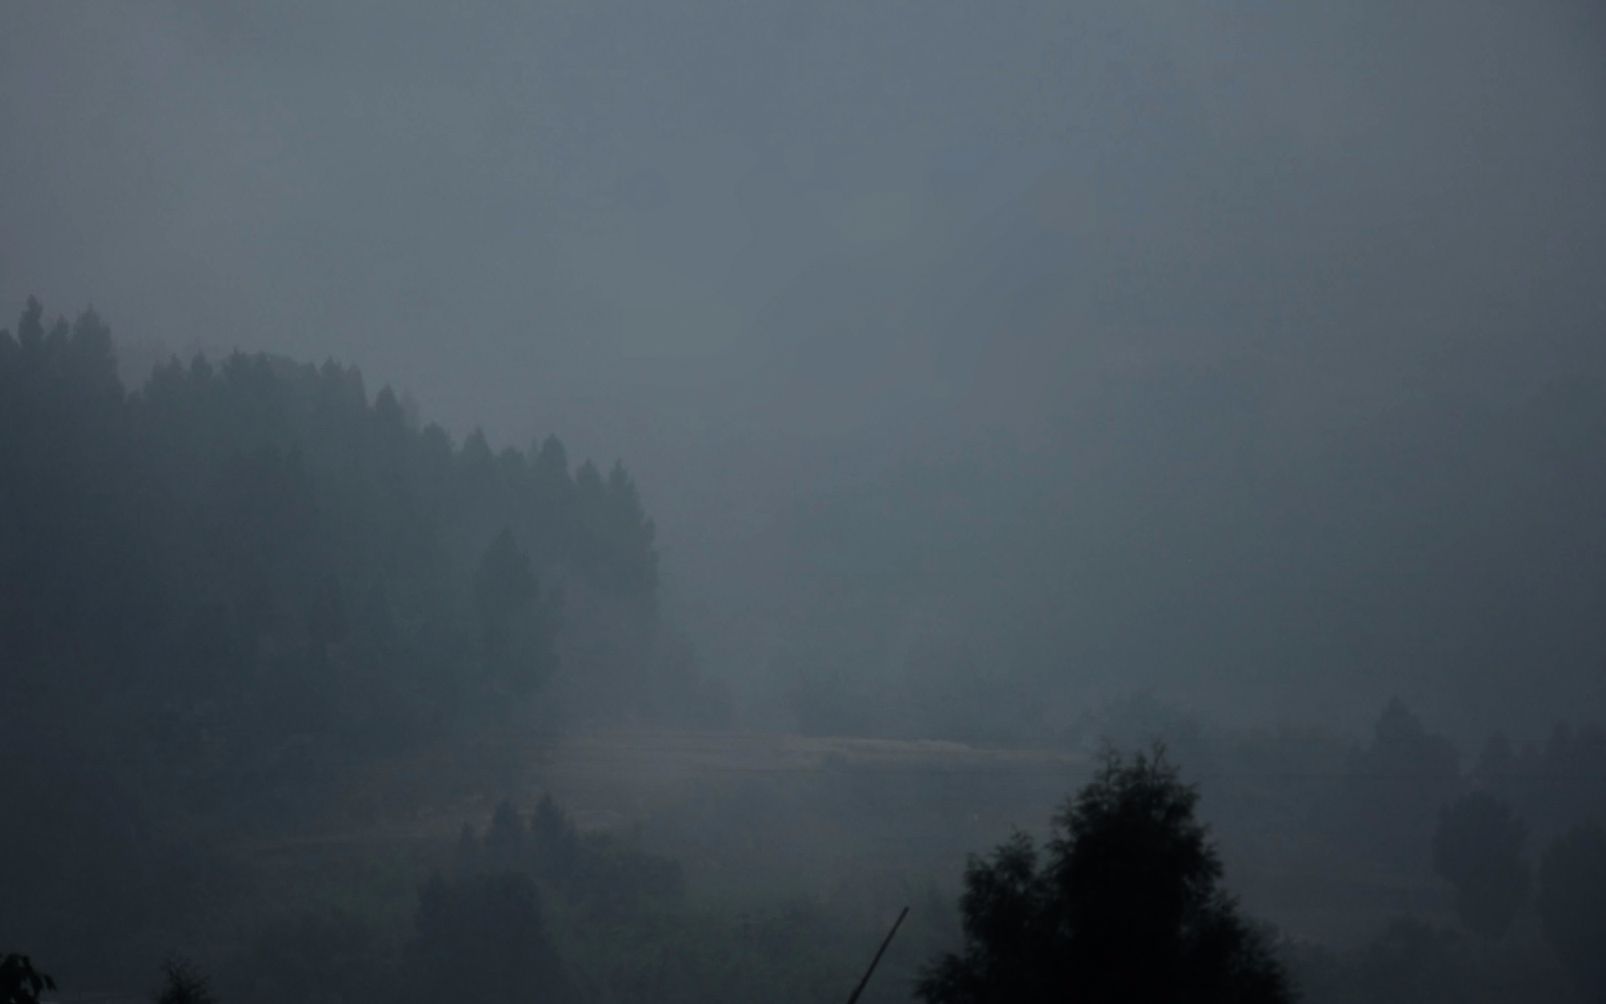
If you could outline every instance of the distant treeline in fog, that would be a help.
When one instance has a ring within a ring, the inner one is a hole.
[[[237,832],[263,832],[338,805],[333,768],[518,720],[525,725],[634,716],[703,721],[720,713],[721,697],[697,678],[689,646],[659,620],[654,528],[624,467],[572,462],[556,439],[498,452],[476,431],[459,444],[438,426],[418,422],[389,387],[370,395],[357,369],[331,362],[316,366],[258,354],[166,362],[135,390],[120,381],[110,329],[93,310],[51,323],[31,298],[14,331],[0,331],[0,664],[5,671],[4,796],[29,821],[5,833],[0,883],[8,890],[0,926],[38,949],[70,944],[114,967],[103,946],[145,951],[129,933],[185,916],[215,883],[186,819],[227,820]]]
[[[868,1002],[906,999],[925,960],[956,945],[954,889],[963,857],[1048,814],[1077,778],[839,762],[802,773],[729,762],[681,802],[625,810],[629,828],[585,830],[550,798],[521,810],[550,778],[518,737],[577,724],[728,724],[733,713],[660,607],[654,527],[625,468],[573,463],[557,439],[497,452],[478,431],[458,443],[386,388],[370,396],[357,369],[253,354],[166,362],[135,390],[121,382],[109,329],[93,311],[49,324],[31,299],[14,333],[0,330],[0,662],[6,683],[0,790],[14,821],[0,830],[0,950],[26,949],[74,988],[130,988],[175,948],[187,951],[231,1001],[498,999],[808,1001],[836,996],[897,907],[917,905]],[[900,732],[1083,752],[1164,742],[1198,790],[1235,894],[1279,930],[1269,941],[1309,1000],[1571,1000],[1606,984],[1595,965],[1606,854],[1606,732],[1586,715],[1540,733],[1522,724],[1471,739],[1438,732],[1439,710],[1390,701],[1362,738],[1331,729],[1223,726],[1149,696],[1091,706],[1048,730],[995,687],[1011,660],[981,646],[960,650],[900,694],[893,720],[864,715],[865,685],[846,660],[793,695],[798,726],[815,731]],[[518,795],[452,841],[419,821],[472,811],[494,793]]]
[[[654,528],[624,467],[572,463],[555,437],[522,450],[494,450],[477,430],[458,445],[439,426],[419,423],[388,387],[370,396],[357,369],[329,361],[318,367],[260,354],[170,361],[132,393],[119,380],[110,332],[94,311],[47,326],[40,303],[31,299],[15,331],[0,336],[0,657],[12,669],[11,692],[24,708],[71,712],[77,726],[134,731],[119,738],[169,747],[188,765],[295,736],[387,745],[495,711],[545,685],[573,711],[594,714],[687,697],[690,665],[657,628]]]

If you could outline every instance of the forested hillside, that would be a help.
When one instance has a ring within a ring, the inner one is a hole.
[[[654,528],[624,467],[573,466],[560,441],[495,450],[477,430],[459,444],[437,425],[419,423],[389,387],[370,395],[358,370],[332,361],[316,366],[261,354],[168,362],[134,390],[120,382],[109,327],[92,311],[47,326],[41,304],[30,299],[14,334],[0,333],[0,661],[6,663],[12,717],[47,724],[51,733],[94,733],[131,757],[151,757],[194,775],[274,758],[287,747],[391,748],[527,709],[549,724],[570,716],[694,715],[713,710],[692,676],[688,653],[657,621]]]

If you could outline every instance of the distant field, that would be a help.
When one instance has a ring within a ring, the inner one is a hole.
[[[584,828],[621,833],[683,864],[689,889],[703,899],[733,904],[774,897],[801,897],[871,914],[930,895],[951,903],[968,854],[987,851],[1018,828],[1040,835],[1068,797],[1091,775],[1091,757],[1059,750],[979,747],[961,743],[774,734],[610,729],[568,733],[509,732],[371,767],[347,781],[339,816],[322,827],[254,845],[246,850],[295,874],[321,861],[411,858],[451,844],[465,823],[483,827],[502,798],[527,811],[548,793]],[[1442,913],[1442,892],[1423,876],[1345,874],[1313,862],[1243,853],[1227,842],[1228,880],[1253,911],[1297,934],[1351,940],[1373,929],[1383,915]]]
[[[573,733],[502,733],[467,748],[433,752],[386,763],[350,780],[347,824],[273,844],[262,849],[353,841],[398,840],[454,836],[464,822],[482,823],[501,798],[526,806],[550,793],[586,828],[634,826],[685,801],[701,801],[708,792],[756,785],[779,790],[812,788],[847,778],[880,779],[895,785],[942,779],[989,778],[992,791],[1039,787],[1059,798],[1087,771],[1087,757],[1062,751],[979,747],[950,741],[801,736],[788,734],[646,730],[599,730]],[[1041,802],[1035,812],[1045,819],[1053,803]]]

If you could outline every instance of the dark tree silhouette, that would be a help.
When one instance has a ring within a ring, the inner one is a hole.
[[[0,1004],[37,1004],[41,991],[57,989],[51,977],[36,970],[27,955],[6,954],[0,957]]]
[[[482,556],[474,583],[475,599],[485,624],[489,644],[499,644],[504,640],[498,637],[505,629],[506,621],[522,610],[537,595],[537,585],[530,561],[509,530],[504,528],[492,541]]]
[[[1537,907],[1544,935],[1568,972],[1584,1001],[1606,1002],[1606,924],[1606,829],[1587,823],[1571,829],[1548,848],[1540,862]]]
[[[1450,740],[1429,731],[1419,716],[1397,698],[1390,701],[1375,724],[1370,743],[1353,759],[1348,780],[1350,800],[1348,811],[1352,828],[1352,843],[1363,852],[1405,868],[1426,870],[1437,809],[1457,793],[1461,782],[1458,751]]]
[[[211,992],[208,979],[191,963],[186,960],[174,957],[165,961],[162,966],[164,983],[161,991],[155,997],[155,1004],[216,1004],[216,999]]]
[[[527,828],[521,815],[510,801],[502,800],[496,806],[482,843],[483,852],[489,863],[498,870],[515,869],[524,856],[527,849]]]
[[[517,690],[527,690],[546,673],[554,659],[550,649],[550,615],[539,603],[539,586],[528,555],[520,546],[510,530],[504,528],[492,541],[482,556],[474,579],[474,595],[481,622],[483,654],[487,664],[497,681]]]
[[[579,834],[573,823],[548,793],[544,794],[531,815],[530,834],[537,857],[538,873],[550,877],[572,874],[579,859],[581,847]]]
[[[1486,792],[1474,792],[1446,806],[1441,812],[1432,845],[1436,872],[1454,887],[1457,913],[1469,931],[1495,941],[1505,934],[1529,894],[1531,875],[1522,855],[1526,833],[1524,825],[1508,805]]]
[[[410,980],[416,1001],[472,1000],[495,1004],[567,1000],[573,997],[567,974],[548,940],[536,886],[530,878],[515,872],[469,876],[455,882],[435,876],[420,891],[415,940],[408,954],[414,968]]]
[[[1028,837],[1019,833],[985,860],[973,858],[967,868],[961,906],[965,941],[960,953],[943,955],[924,971],[917,987],[921,999],[937,1004],[1064,1001],[1109,1002],[1200,1001],[1275,1004],[1293,999],[1289,980],[1262,936],[1240,917],[1234,899],[1218,887],[1223,868],[1205,827],[1195,819],[1197,794],[1158,750],[1129,760],[1109,752],[1096,778],[1082,789],[1055,820],[1055,832],[1042,854]]]

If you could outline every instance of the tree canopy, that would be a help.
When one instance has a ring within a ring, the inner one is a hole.
[[[1020,833],[984,859],[974,857],[967,868],[961,904],[964,938],[961,950],[941,956],[925,970],[916,989],[931,1004],[1064,1001],[1113,1002],[1203,1001],[1272,1004],[1293,999],[1289,982],[1263,936],[1240,916],[1234,899],[1221,888],[1222,866],[1204,825],[1196,819],[1197,794],[1158,750],[1128,759],[1109,752],[1096,777],[1075,796],[1055,820],[1053,836],[1042,849]]]
[[[46,990],[55,990],[55,985],[50,976],[36,970],[28,956],[10,953],[0,956],[0,1004],[38,1004],[40,994]]]
[[[338,807],[341,769],[508,721],[555,723],[581,715],[602,721],[670,709],[688,719],[718,706],[679,637],[658,617],[655,530],[624,467],[604,477],[549,436],[526,449],[496,448],[477,430],[458,443],[387,388],[371,394],[355,367],[244,353],[164,362],[132,390],[122,383],[108,325],[93,311],[51,323],[31,298],[14,332],[0,329],[0,666],[5,667],[8,727],[0,732],[0,752],[13,767],[0,782],[7,803],[32,806],[37,819],[12,834],[0,870],[0,922],[27,916],[34,945],[60,960],[73,944],[129,943],[126,932],[150,929],[151,911],[174,909],[196,888],[184,855],[155,854],[159,818],[211,812],[225,825],[284,826]]]
[[[358,370],[332,361],[316,366],[258,353],[167,361],[132,393],[120,381],[109,328],[94,311],[47,326],[40,302],[30,299],[14,334],[0,330],[0,639],[17,707],[86,721],[100,705],[123,748],[141,748],[153,733],[194,767],[210,754],[270,747],[296,734],[346,743],[396,742],[555,680],[568,703],[602,716],[654,701],[654,666],[682,663],[657,657],[655,533],[631,476],[617,464],[605,478],[590,461],[572,469],[562,444],[550,437],[526,451],[494,448],[477,429],[457,447],[445,429],[418,421],[389,387],[370,395]]]

